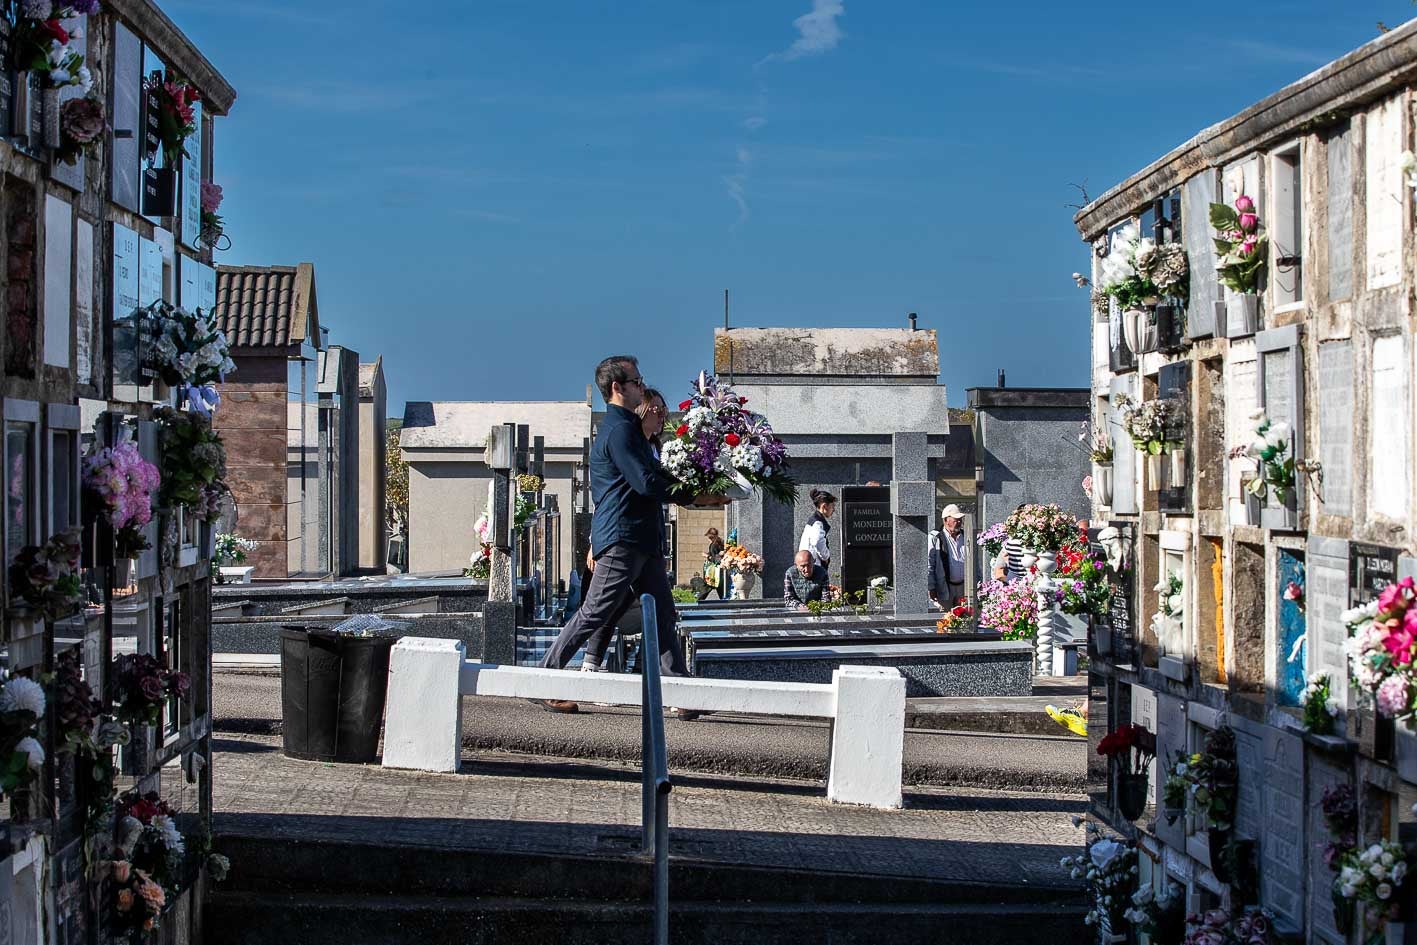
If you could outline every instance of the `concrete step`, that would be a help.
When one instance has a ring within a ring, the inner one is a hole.
[[[333,841],[224,833],[219,822],[215,844],[235,865],[221,891],[233,894],[319,896],[327,895],[408,896],[453,899],[533,899],[550,894],[564,900],[631,903],[647,901],[652,893],[650,862],[639,852],[639,834],[630,828],[607,827],[601,842],[605,855],[577,856],[535,851],[459,849],[437,844]],[[1070,910],[1080,902],[1080,887],[962,882],[897,876],[754,867],[695,856],[694,841],[671,833],[670,887],[676,902],[753,901],[771,889],[771,900],[778,905],[962,905],[1004,908],[1022,905]]]
[[[392,896],[292,894],[220,891],[212,895],[206,918],[209,945],[271,945],[278,942],[305,945],[608,945],[642,945],[651,938],[652,910],[646,903],[548,899],[475,899],[409,895]],[[875,904],[814,904],[727,900],[670,904],[670,941],[676,945],[859,945],[893,945],[899,943],[942,945],[1000,945],[1045,941],[1052,945],[1081,945],[1090,941],[1081,906],[1011,904],[1006,906],[961,903]],[[364,864],[369,871],[384,871],[385,865],[373,860]]]

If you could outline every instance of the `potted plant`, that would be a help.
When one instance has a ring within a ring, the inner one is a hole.
[[[248,552],[255,550],[257,542],[229,533],[218,533],[215,537],[211,566],[214,578],[218,583],[225,584],[228,579],[240,578],[247,569],[242,566],[248,557]]]
[[[1236,198],[1234,207],[1214,203],[1209,206],[1210,222],[1215,231],[1214,242],[1217,253],[1217,272],[1220,283],[1240,295],[1245,318],[1244,333],[1251,334],[1259,329],[1259,286],[1265,272],[1267,253],[1267,237],[1263,234],[1253,198],[1242,194]]]
[[[1190,808],[1203,818],[1208,834],[1211,870],[1221,882],[1230,883],[1233,878],[1228,848],[1232,843],[1238,788],[1238,767],[1236,762],[1234,732],[1227,726],[1221,726],[1207,736],[1203,752],[1188,754],[1178,751],[1163,790],[1165,812],[1168,822],[1172,822],[1185,810]]]
[[[1129,723],[1109,733],[1099,743],[1097,753],[1107,758],[1117,772],[1118,808],[1128,820],[1134,821],[1140,818],[1145,811],[1149,781],[1149,770],[1156,753],[1156,736],[1143,726]]]
[[[999,631],[1004,639],[1033,639],[1037,636],[1039,611],[1038,596],[1027,579],[1020,578],[1006,582],[991,580],[980,586],[979,593],[980,603],[978,625]]]
[[[1128,222],[1112,236],[1107,250],[1099,259],[1100,294],[1116,299],[1123,316],[1123,335],[1132,351],[1138,354],[1156,350],[1158,339],[1157,308],[1163,297],[1184,300],[1188,292],[1189,269],[1186,253],[1179,244],[1159,244],[1142,236],[1138,223]]]
[[[1163,454],[1182,450],[1185,446],[1180,441],[1177,432],[1183,421],[1180,403],[1170,399],[1156,399],[1137,404],[1123,395],[1118,401],[1118,407],[1122,414],[1122,425],[1136,449],[1146,457],[1147,482],[1148,488],[1160,488],[1160,461]]]
[[[1055,504],[1027,504],[1011,513],[1004,523],[1004,529],[1008,537],[1016,541],[1027,551],[1037,557],[1035,564],[1041,572],[1050,573],[1056,568],[1057,553],[1077,532],[1077,520]]]
[[[1303,723],[1306,730],[1316,735],[1324,736],[1333,734],[1340,707],[1331,692],[1330,676],[1322,671],[1311,675],[1301,698],[1303,709]]]
[[[1092,484],[1094,496],[1102,506],[1111,506],[1113,492],[1113,471],[1114,447],[1104,421],[1092,424],[1089,432],[1089,423],[1084,422],[1083,429],[1079,434],[1079,440],[1087,444],[1089,458],[1093,466]]]

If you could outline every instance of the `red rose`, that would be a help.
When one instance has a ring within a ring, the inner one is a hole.
[[[681,424],[676,430],[676,436],[684,436],[688,433],[689,429],[688,424]]]
[[[737,399],[740,405],[746,404],[749,400],[745,396],[741,396]]]
[[[69,34],[64,28],[57,18],[41,22],[41,28],[61,44],[67,44],[69,41]]]
[[[727,433],[724,438],[726,444],[731,447],[736,447],[742,441],[738,434],[734,433]]]
[[[692,406],[692,400],[683,400],[679,405],[678,409],[682,411],[687,410]]]

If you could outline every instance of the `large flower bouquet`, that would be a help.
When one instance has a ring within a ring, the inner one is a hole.
[[[226,474],[226,453],[223,440],[213,429],[211,419],[204,415],[163,407],[155,414],[161,429],[161,457],[163,473],[160,496],[163,505],[183,507],[203,521],[211,522],[220,516],[222,501],[228,491],[224,478]]]
[[[92,76],[75,42],[83,38],[80,29],[66,29],[62,22],[96,13],[100,5],[98,0],[19,0],[12,38],[16,65],[21,69],[35,72],[45,88],[77,86],[87,92],[92,84]]]
[[[116,839],[119,850],[135,867],[145,871],[164,887],[170,886],[180,879],[182,862],[186,852],[185,839],[176,824],[173,812],[165,801],[155,792],[142,795],[130,791],[119,799],[116,811]]]
[[[1182,945],[1272,945],[1274,938],[1272,914],[1263,908],[1251,906],[1234,915],[1225,909],[1213,909],[1201,914],[1187,915],[1185,937]]]
[[[1349,909],[1355,911],[1357,906],[1362,906],[1367,945],[1380,945],[1385,939],[1385,931],[1388,920],[1396,917],[1398,910],[1397,896],[1408,870],[1404,847],[1400,844],[1386,839],[1361,849],[1354,847],[1343,853],[1336,864],[1337,875],[1334,882],[1335,906],[1345,899]]]
[[[1413,709],[1417,706],[1417,664],[1413,661],[1417,652],[1417,589],[1411,576],[1386,587],[1375,601],[1345,612],[1342,617],[1349,630],[1348,652],[1351,676],[1355,684],[1374,698],[1377,710],[1382,716],[1401,720],[1410,728],[1417,727]]]
[[[28,784],[42,768],[46,753],[37,738],[39,720],[44,716],[46,709],[45,689],[37,682],[24,676],[10,676],[0,687],[0,792],[8,796]]]
[[[1109,612],[1114,588],[1109,577],[1105,555],[1089,551],[1081,536],[1078,541],[1069,541],[1059,552],[1055,594],[1060,607],[1068,614],[1102,616]]]
[[[1150,400],[1137,404],[1124,396],[1118,398],[1117,405],[1122,414],[1122,426],[1138,451],[1152,455],[1159,455],[1181,449],[1183,445],[1176,434],[1182,420],[1179,402],[1169,399]]]
[[[1069,871],[1071,878],[1085,880],[1090,902],[1090,909],[1084,920],[1089,927],[1104,926],[1113,933],[1120,932],[1131,890],[1138,874],[1136,847],[1120,837],[1104,835],[1098,827],[1089,821],[1086,825],[1084,854],[1064,857],[1060,861],[1060,865]]]
[[[163,705],[169,697],[186,698],[190,688],[190,679],[186,673],[168,669],[152,656],[147,654],[125,654],[115,657],[112,676],[112,693],[115,713],[120,720],[133,723],[156,724],[160,717]]]
[[[200,188],[201,220],[200,229],[200,240],[206,246],[214,248],[224,231],[224,222],[218,211],[224,199],[222,186],[209,181],[202,181]]]
[[[761,556],[750,551],[743,546],[735,543],[727,544],[720,560],[720,565],[734,571],[760,574],[765,562]]]
[[[1229,454],[1231,458],[1247,457],[1255,461],[1260,475],[1250,481],[1247,490],[1262,500],[1272,488],[1278,501],[1286,502],[1295,485],[1296,463],[1291,450],[1291,428],[1286,422],[1272,422],[1261,408],[1253,412],[1249,418],[1255,423],[1251,444],[1232,448]]]
[[[225,335],[217,326],[215,318],[199,309],[191,312],[159,299],[134,313],[143,345],[144,365],[167,385],[201,388],[223,381],[226,375],[236,370]],[[188,397],[199,396],[189,390]]]
[[[160,917],[166,905],[166,892],[146,871],[134,867],[129,860],[116,860],[109,863],[109,875],[113,882],[114,919],[117,927],[131,933],[145,935],[157,928]]]
[[[96,497],[102,506],[102,512],[114,531],[118,557],[123,558],[132,557],[150,546],[142,532],[152,518],[153,493],[160,487],[161,477],[156,466],[144,460],[133,441],[124,441],[115,446],[98,449],[83,459],[83,484],[90,494]]]
[[[158,131],[167,167],[174,167],[180,158],[186,156],[185,142],[187,138],[198,131],[193,105],[200,101],[200,92],[185,79],[178,77],[165,77],[159,72],[153,72],[146,82],[147,93],[155,100],[158,107]]]
[[[1209,210],[1211,224],[1215,231],[1214,242],[1217,254],[1217,271],[1220,282],[1235,292],[1252,295],[1257,294],[1259,282],[1265,269],[1267,238],[1261,231],[1261,225],[1253,199],[1246,195],[1239,195],[1233,208],[1224,204],[1211,204]]]
[[[1076,535],[1078,527],[1077,519],[1065,512],[1056,504],[1030,504],[1018,509],[1009,515],[1004,524],[1008,537],[1015,540],[1024,548],[1035,552],[1058,551]]]
[[[9,570],[11,592],[40,610],[47,619],[55,620],[73,613],[85,601],[79,575],[81,554],[79,530],[75,528],[52,536],[41,546],[26,546],[19,551]]]
[[[1038,610],[1037,596],[1028,580],[1020,578],[1006,582],[988,580],[980,588],[980,604],[979,625],[999,630],[1004,639],[1033,639],[1037,632]]]
[[[745,408],[747,398],[738,396],[714,376],[700,373],[690,397],[678,405],[684,416],[672,436],[661,448],[661,465],[680,484],[677,493],[686,499],[702,495],[744,498],[753,487],[784,504],[796,501],[797,484],[788,474],[787,447],[774,433],[766,418]]]
[[[1163,795],[1168,822],[1174,822],[1188,806],[1205,816],[1208,829],[1225,832],[1232,828],[1236,811],[1238,780],[1234,733],[1227,725],[1209,733],[1204,752],[1188,754],[1178,752],[1164,786]]]
[[[968,632],[974,629],[972,624],[973,612],[967,602],[960,600],[947,610],[943,616],[935,623],[938,634]]]
[[[1156,301],[1163,296],[1186,298],[1189,272],[1186,253],[1179,244],[1156,244],[1153,240],[1142,237],[1139,226],[1134,222],[1128,222],[1112,236],[1108,251],[1100,257],[1098,277],[1102,294],[1116,298],[1122,310],[1133,309]]]

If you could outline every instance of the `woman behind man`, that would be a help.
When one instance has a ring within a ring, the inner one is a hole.
[[[834,513],[837,501],[836,497],[828,491],[813,488],[809,494],[815,510],[804,527],[798,550],[810,552],[815,564],[829,570],[831,553],[828,538],[831,528],[830,519]]]
[[[641,422],[641,430],[650,444],[652,452],[657,460],[660,454],[661,438],[668,412],[667,403],[660,392],[652,388],[645,388],[641,405],[634,410]],[[615,627],[608,627],[595,632],[587,641],[581,667],[582,671],[592,672],[601,671],[605,653],[614,635]],[[595,563],[592,549],[588,549],[586,562],[587,568],[586,582],[588,586],[590,573],[594,571]],[[633,615],[627,615],[623,622],[638,622]],[[639,605],[637,600],[630,608],[637,615]]]

